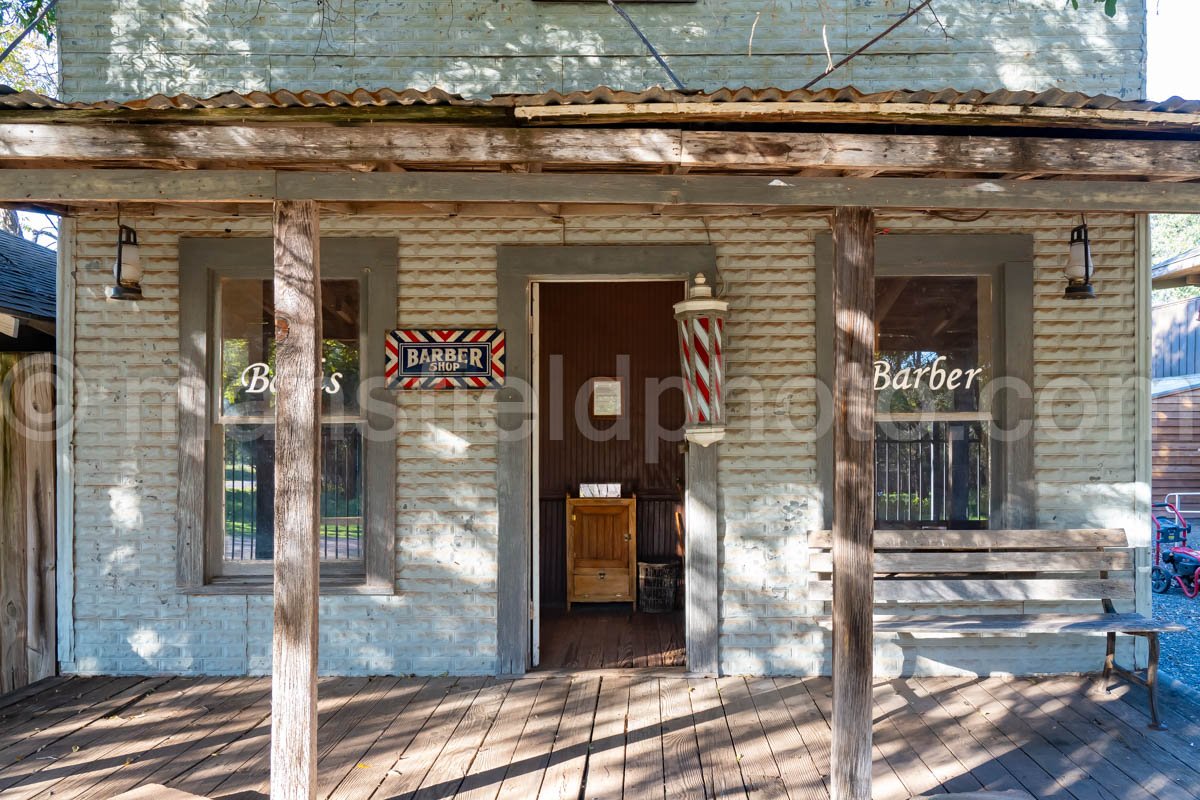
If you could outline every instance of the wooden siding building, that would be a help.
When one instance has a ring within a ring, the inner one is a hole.
[[[684,281],[701,273],[730,305],[722,348],[726,369],[726,438],[705,447],[691,441],[635,480],[665,494],[682,468],[683,651],[692,674],[832,674],[832,785],[837,799],[870,797],[872,676],[1093,671],[1113,655],[1145,665],[1147,655],[1106,628],[1100,601],[1125,622],[1148,611],[1150,296],[1147,213],[1200,211],[1200,107],[1051,93],[623,92],[597,91],[470,100],[440,92],[263,93],[70,105],[30,94],[0,96],[0,203],[66,214],[60,262],[65,369],[60,394],[75,423],[58,441],[68,470],[60,510],[59,661],[69,673],[272,674],[272,786],[283,797],[309,797],[317,761],[317,675],[434,674],[520,675],[539,666],[539,511],[556,482],[599,482],[650,462],[615,450],[556,465],[537,451],[547,412],[574,406],[570,423],[609,431],[585,393],[537,404],[545,352],[536,300],[544,284]],[[505,332],[504,386],[405,392],[386,381],[385,341],[394,330]],[[1073,234],[1086,212],[1095,264],[1094,301],[1063,299]],[[141,300],[107,300],[121,225],[137,231]],[[577,379],[669,380],[632,352],[630,367],[587,364]],[[610,315],[645,338],[668,329],[615,305]]]
[[[1196,520],[1200,514],[1200,319],[1200,298],[1187,298],[1155,306],[1153,310],[1153,352],[1152,375],[1153,419],[1152,425],[1153,459],[1152,497],[1155,502],[1173,502],[1189,520]],[[1153,273],[1153,285],[1157,288],[1185,283],[1194,257],[1186,253],[1155,266]]]

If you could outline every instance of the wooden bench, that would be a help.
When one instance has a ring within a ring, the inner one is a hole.
[[[1025,634],[1106,634],[1107,649],[1103,672],[1105,679],[1113,673],[1148,689],[1151,727],[1162,731],[1157,702],[1158,634],[1186,630],[1182,625],[1157,621],[1131,611],[1134,594],[1134,549],[1128,546],[1125,532],[1117,529],[1078,530],[892,530],[875,532],[875,629],[876,633]],[[810,571],[816,574],[808,586],[811,600],[832,601],[832,537],[829,531],[810,532]],[[1149,643],[1149,662],[1145,671],[1127,669],[1115,663],[1116,634],[1144,637]],[[930,605],[971,605],[970,612],[929,614],[921,611]],[[1044,610],[1048,604],[1072,606],[1073,613],[1050,613]],[[1118,602],[1127,610],[1118,613]]]

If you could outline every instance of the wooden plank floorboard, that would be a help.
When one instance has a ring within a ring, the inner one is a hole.
[[[71,676],[50,676],[0,696],[0,712],[14,705],[23,704],[31,698],[38,695],[49,695],[66,684],[75,681],[85,681],[97,679],[69,677]]]
[[[734,751],[732,739],[725,717],[715,679],[689,679],[692,714],[696,724],[696,730],[706,794],[709,798],[747,797],[740,769]]]
[[[893,798],[906,798],[910,795],[906,790],[902,780],[883,755],[878,746],[874,744],[872,752],[872,789],[875,800],[893,800]],[[832,682],[826,679],[817,679],[803,682],[804,687],[809,691],[813,701],[825,721],[826,726],[830,726],[832,718]]]
[[[527,800],[537,796],[569,692],[571,680],[562,678],[547,678],[542,683],[532,711],[523,728],[511,761],[507,768],[497,796],[501,798],[516,800]]]
[[[474,697],[447,743],[429,769],[415,795],[415,800],[437,800],[454,796],[458,790],[487,734],[497,719],[497,715],[510,688],[511,681],[490,682]]]
[[[317,793],[320,798],[330,791],[382,730],[382,720],[375,714],[394,715],[395,709],[389,707],[389,699],[402,679],[397,677],[374,677],[351,699],[338,709],[330,720],[318,728],[318,778]],[[364,741],[355,737],[359,731],[370,740]]]
[[[384,684],[377,688],[383,688],[383,694],[367,711],[353,728],[332,749],[318,761],[317,798],[327,798],[347,777],[353,770],[365,768],[363,759],[379,739],[392,721],[404,711],[425,685],[423,680],[396,678],[390,685]]]
[[[936,786],[948,793],[961,793],[984,790],[984,786],[972,773],[970,767],[958,758],[954,747],[944,743],[928,725],[924,714],[912,713],[912,703],[915,699],[904,692],[904,681],[894,680],[876,687],[876,701],[882,714],[875,724],[892,726],[914,755],[922,760],[934,776]]]
[[[592,738],[593,729],[601,680],[597,678],[579,678],[572,682],[549,760],[547,764],[538,795],[539,800],[577,800],[580,796],[587,764],[589,744]]]
[[[888,684],[877,682],[873,688],[873,737],[875,746],[905,787],[906,796],[912,797],[941,792],[941,782],[930,766],[926,763],[924,755],[910,739],[896,727],[891,718],[898,709],[897,698]]]
[[[388,723],[384,730],[358,758],[353,769],[348,772],[343,780],[329,793],[329,797],[339,800],[357,800],[371,796],[384,780],[388,772],[408,748],[444,699],[453,688],[456,682],[453,678],[435,678],[419,681],[419,689]]]
[[[646,678],[634,681],[630,687],[626,739],[626,760],[623,780],[625,797],[632,797],[662,800],[665,796],[665,767],[663,755],[661,713],[659,694],[659,679]]]
[[[27,773],[23,778],[4,787],[2,797],[27,800],[48,791],[63,781],[91,767],[99,769],[118,766],[104,761],[110,750],[121,745],[120,735],[137,734],[137,726],[133,721],[145,717],[150,725],[175,711],[174,702],[186,707],[189,694],[202,683],[199,678],[172,678],[150,688],[139,686],[136,694],[129,696],[124,702],[46,748],[39,750],[37,756],[26,763]]]
[[[211,793],[214,799],[234,795],[268,797],[270,789],[270,746],[264,746],[247,760],[242,766],[214,788]],[[368,685],[369,679],[364,677],[348,678],[320,678],[318,682],[318,742],[320,738],[320,731],[325,728],[341,709]]]
[[[1110,694],[1100,687],[1100,679],[1048,678],[1038,682],[1047,692],[1065,697],[1089,711],[1092,721],[1097,727],[1111,735],[1122,735],[1137,752],[1152,752],[1169,757],[1167,763],[1177,764],[1169,773],[1191,777],[1198,767],[1194,743],[1200,745],[1200,741],[1182,738],[1175,732],[1161,732],[1148,729],[1149,717],[1144,709],[1123,702],[1123,694],[1131,692],[1129,685],[1116,686]],[[1200,785],[1200,780],[1194,779],[1196,785]]]
[[[235,682],[227,678],[193,679],[173,681],[116,717],[104,720],[97,728],[99,733],[91,747],[82,748],[54,765],[58,779],[45,785],[39,794],[27,795],[33,797],[76,798],[98,782],[111,786],[118,784],[115,773],[132,764],[144,753],[152,750],[167,737],[188,725],[201,724],[213,699],[227,697],[230,693],[226,685]]]
[[[690,690],[686,680],[668,678],[659,680],[665,791],[666,797],[670,800],[685,798],[703,798],[705,794],[698,744],[689,696]]]
[[[1187,797],[1196,797],[1200,792],[1200,776],[1195,763],[1186,763],[1154,744],[1153,740],[1159,732],[1143,729],[1135,731],[1124,723],[1112,718],[1089,702],[1078,702],[1074,693],[1059,694],[1049,691],[1045,683],[1028,681],[1019,684],[1006,680],[999,687],[989,685],[989,692],[1006,691],[1013,696],[1027,696],[1038,703],[1041,711],[1072,732],[1075,736],[1156,796],[1167,790],[1165,783],[1185,792]]]
[[[51,774],[60,774],[60,765],[56,762],[74,754],[94,740],[96,733],[88,731],[96,724],[134,704],[150,693],[172,680],[167,677],[114,682],[102,690],[108,696],[79,713],[61,721],[51,729],[30,738],[34,740],[25,747],[7,749],[4,754],[9,763],[0,774],[0,796],[11,794],[24,794],[24,790],[12,788],[29,780],[38,773],[49,767],[55,767]],[[124,686],[124,690],[110,695],[109,691]]]
[[[1105,787],[1086,767],[1074,762],[1063,750],[1070,745],[1063,742],[1064,736],[1062,730],[1050,725],[1040,729],[1007,709],[986,691],[977,679],[958,688],[959,695],[971,704],[998,729],[1054,777],[1060,786],[1081,800],[1122,800],[1116,789]]]
[[[119,772],[80,794],[77,800],[98,800],[133,789],[143,783],[163,784],[184,772],[197,762],[221,746],[236,726],[234,720],[256,701],[269,695],[269,683],[263,678],[238,678],[224,685],[219,692],[206,701],[207,713],[198,721],[184,726],[135,759],[131,764],[122,767]]]
[[[387,798],[412,798],[439,756],[450,741],[451,736],[481,691],[492,679],[478,678],[462,678],[450,690],[405,751],[386,773],[382,782],[372,797]]]
[[[1074,796],[1061,786],[1050,773],[1022,748],[1012,741],[994,726],[967,701],[957,694],[957,688],[975,679],[921,678],[914,681],[925,688],[963,729],[993,758],[1000,762],[1020,783],[1022,789],[1034,795],[1039,800],[1068,800]]]
[[[785,704],[773,681],[768,678],[748,679],[747,687],[766,738],[767,743],[784,779],[787,796],[793,800],[828,800],[829,795],[824,786],[821,772],[813,761],[812,756],[799,731],[792,721]]]
[[[1129,750],[1114,737],[1104,740],[1102,751],[1094,745],[1094,730],[1071,709],[1063,705],[1060,699],[1047,696],[1031,684],[1027,684],[1019,691],[1005,681],[989,681],[979,686],[1015,714],[1019,715],[1042,733],[1070,759],[1084,769],[1108,791],[1121,797],[1142,800],[1195,800],[1193,794],[1151,765],[1147,753],[1139,754]]]
[[[141,676],[105,680],[97,679],[70,686],[48,698],[36,697],[29,711],[23,711],[19,706],[8,710],[12,712],[0,721],[0,771],[73,730],[88,720],[87,711],[118,693],[145,681]]]
[[[620,800],[622,796],[624,776],[626,727],[631,679],[622,677],[604,677],[602,681],[597,703],[586,776],[584,800]]]
[[[493,800],[498,794],[506,771],[513,758],[519,740],[530,716],[543,681],[538,678],[525,678],[513,681],[497,714],[495,721],[485,736],[477,754],[455,796],[457,800]]]
[[[703,679],[619,672],[495,681],[494,679],[321,678],[320,689],[318,796],[326,800],[390,800],[594,798],[681,800],[750,797],[828,800],[830,679]],[[1019,790],[1057,800],[1200,800],[1200,762],[1196,756],[1200,723],[1187,717],[1191,707],[1168,708],[1171,732],[1150,732],[1139,694],[1123,683],[1107,694],[1091,679],[1058,677],[1039,679],[918,678],[883,681],[875,685],[875,799],[883,800],[919,792]],[[0,796],[17,800],[105,800],[137,786],[163,784],[207,797],[265,798],[270,699],[268,678],[129,678],[59,680],[0,709],[0,720],[15,719],[24,739],[0,724]]]
[[[813,765],[817,771],[824,792],[827,797],[830,793],[830,732],[825,720],[813,702],[811,694],[801,679],[793,678],[786,679],[776,678],[770,680],[775,687],[784,709],[808,751]]]
[[[984,748],[978,746],[970,732],[959,723],[922,685],[910,680],[893,681],[897,693],[905,700],[909,711],[904,718],[917,717],[959,761],[969,771],[969,775],[957,780],[953,789],[947,784],[947,791],[963,792],[975,790],[975,786],[967,778],[973,779],[984,791],[997,792],[1020,792],[1025,791],[1021,782]]]
[[[726,716],[747,794],[753,800],[784,800],[788,797],[781,772],[766,738],[766,734],[744,678],[720,679],[718,684]]]
[[[198,763],[191,769],[166,783],[168,787],[204,797],[211,797],[215,788],[246,765],[269,744],[271,721],[271,696],[269,692],[257,702],[236,718],[236,724],[226,743]]]

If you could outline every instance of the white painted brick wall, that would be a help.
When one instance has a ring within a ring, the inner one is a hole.
[[[730,421],[719,472],[722,521],[720,616],[722,670],[729,673],[812,673],[830,670],[827,640],[806,619],[821,607],[806,600],[808,530],[821,525],[815,434],[815,321],[814,236],[828,227],[823,216],[777,217],[748,216],[707,218],[637,217],[490,220],[333,217],[321,221],[324,235],[394,235],[400,237],[398,318],[402,325],[495,325],[495,249],[497,244],[714,244],[731,312],[727,355]],[[102,298],[115,248],[114,218],[83,218],[78,223],[76,502],[76,660],[68,672],[264,673],[269,670],[271,610],[269,597],[185,597],[174,591],[177,471],[175,384],[178,373],[177,241],[180,236],[269,235],[267,219],[170,219],[132,219],[142,244],[147,299],[136,306],[110,304]],[[326,597],[321,601],[321,672],[325,673],[489,673],[495,658],[497,512],[495,435],[489,393],[400,395],[407,432],[398,445],[397,540],[398,595],[391,597]],[[971,224],[918,215],[882,216],[880,226],[895,232],[1026,232],[1035,235],[1035,389],[1039,392],[1034,449],[1040,526],[1133,525],[1134,407],[1131,395],[1105,402],[1112,412],[1089,425],[1085,439],[1063,439],[1050,428],[1053,413],[1070,404],[1040,402],[1059,374],[1087,375],[1100,382],[1131,376],[1134,369],[1134,220],[1117,214],[1091,217],[1099,296],[1096,302],[1072,304],[1060,300],[1072,216],[995,214]],[[1103,643],[1068,637],[934,642],[918,649],[879,644],[880,670],[1043,672],[1096,668]]]
[[[438,86],[468,95],[579,89],[602,85],[631,89],[670,83],[630,30],[604,3],[539,3],[532,0],[324,1],[331,12],[323,28],[317,0],[265,4],[252,0],[63,0],[58,7],[65,98],[89,100],[187,92],[204,97],[224,90],[331,89]],[[831,78],[828,85],[855,85],[865,90],[908,88],[1006,88],[1039,90],[1055,86],[1131,98],[1144,94],[1146,0],[1123,0],[1119,15],[1110,21],[1093,2],[1076,13],[1065,0],[978,0],[936,4],[950,39],[925,11]],[[689,88],[753,85],[795,87],[822,73],[827,62],[822,32],[836,61],[897,20],[908,4],[894,0],[701,0],[694,4],[636,4],[627,9]]]

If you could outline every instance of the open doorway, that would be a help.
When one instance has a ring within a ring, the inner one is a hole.
[[[684,667],[684,454],[681,444],[685,414],[672,305],[684,298],[685,283],[677,281],[543,282],[534,285],[533,367],[539,404],[534,456],[535,505],[532,568],[534,599],[533,662],[542,669]]]

